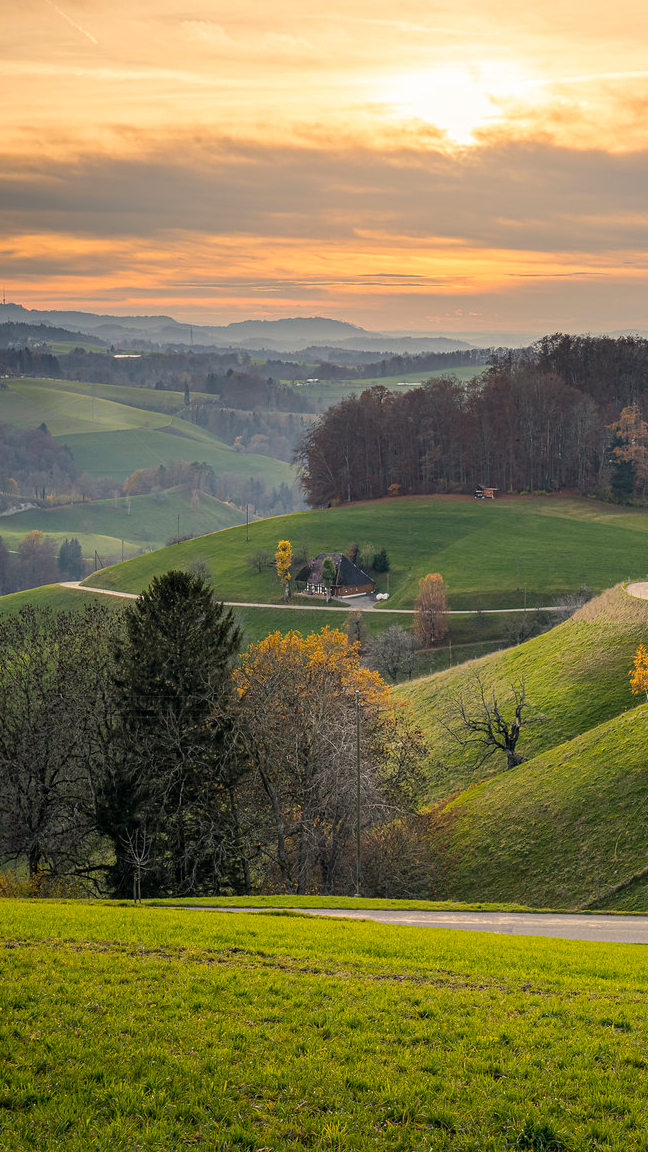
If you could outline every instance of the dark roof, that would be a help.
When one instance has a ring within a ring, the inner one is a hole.
[[[320,554],[308,563],[296,576],[297,581],[318,584],[322,582],[322,568],[325,560],[329,559],[333,562],[336,572],[336,578],[334,587],[349,587],[365,585],[369,583],[375,584],[374,580],[342,554],[338,552]]]

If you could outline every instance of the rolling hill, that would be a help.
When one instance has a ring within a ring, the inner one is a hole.
[[[628,673],[637,644],[648,639],[648,603],[628,597],[620,586],[591,601],[569,620],[527,643],[396,689],[396,696],[408,701],[429,742],[429,798],[436,802],[430,814],[430,840],[435,861],[433,887],[436,898],[512,900],[538,907],[630,907],[648,909],[648,831],[648,707],[630,693]],[[511,684],[523,682],[535,711],[545,715],[545,722],[523,730],[518,749],[529,759],[514,770],[504,771],[504,754],[498,753],[480,769],[471,767],[469,753],[452,738],[447,727],[460,697],[475,711],[475,677],[503,704]]]
[[[130,393],[127,404],[106,398],[108,393],[98,385],[68,385],[68,381],[19,378],[4,382],[8,385],[0,391],[0,421],[23,428],[46,424],[52,436],[71,449],[79,471],[94,477],[112,476],[122,482],[134,469],[165,464],[178,459],[203,462],[211,465],[217,475],[229,473],[242,479],[260,475],[269,489],[284,483],[291,485],[295,477],[294,469],[282,461],[255,453],[239,453],[201,428],[168,411],[168,394],[161,393],[165,398],[163,411],[152,409],[154,390],[142,389],[142,400],[151,407],[144,409],[133,406],[135,389],[125,389]]]
[[[274,555],[278,539],[291,539],[294,551],[304,550],[311,556],[323,551],[344,550],[351,541],[387,549],[392,570],[378,579],[379,588],[391,591],[390,608],[412,610],[421,576],[439,570],[448,586],[451,609],[472,611],[551,604],[584,585],[597,592],[625,578],[644,578],[648,554],[648,519],[643,512],[579,499],[540,497],[509,498],[490,503],[466,497],[404,497],[274,517],[251,524],[247,543],[244,529],[235,528],[217,536],[178,546],[172,562],[188,565],[196,554],[208,565],[225,600],[278,602],[282,590],[270,568],[257,574],[245,561],[258,548]],[[168,569],[173,559],[162,551],[104,571],[96,578],[102,587],[139,593],[156,574]]]

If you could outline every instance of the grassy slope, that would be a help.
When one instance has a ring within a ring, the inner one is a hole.
[[[640,579],[646,572],[648,548],[648,518],[640,510],[626,510],[582,500],[555,498],[513,498],[492,504],[466,497],[412,497],[395,500],[385,500],[269,518],[251,526],[247,545],[242,527],[183,547],[183,563],[198,552],[211,569],[221,594],[227,599],[277,601],[282,592],[270,568],[260,575],[249,568],[244,559],[260,547],[273,555],[278,539],[289,538],[295,548],[303,545],[311,556],[321,551],[342,550],[352,541],[388,548],[392,569],[389,575],[390,608],[412,608],[421,576],[440,570],[450,589],[450,607],[467,609],[520,607],[526,598],[528,606],[551,603],[556,597],[585,585],[597,591],[628,577]],[[138,592],[170,562],[162,551],[155,557],[144,557],[101,574],[102,586]],[[387,588],[387,576],[381,576],[378,587]]]
[[[0,596],[0,616],[19,611],[22,606],[32,605],[36,607],[51,608],[57,611],[68,611],[82,609],[84,603],[91,601],[103,604],[110,608],[123,606],[124,601],[98,594],[86,593],[79,590],[63,588],[59,585],[45,585],[37,588],[7,595]]]
[[[523,644],[397,689],[397,693],[409,700],[417,720],[425,732],[431,749],[430,762],[431,797],[447,796],[490,772],[501,770],[502,757],[494,758],[476,773],[468,764],[469,757],[444,728],[457,698],[474,701],[476,673],[500,701],[505,700],[512,684],[524,681],[533,712],[545,715],[545,722],[529,727],[520,740],[519,751],[528,756],[540,753],[576,736],[636,705],[636,698],[630,694],[627,675],[637,644],[648,635],[648,602],[633,599],[618,587],[595,599],[564,623]]]
[[[116,503],[110,499],[44,509],[39,508],[0,519],[0,534],[8,548],[14,549],[27,531],[38,529],[60,542],[66,537],[76,536],[81,542],[85,555],[92,557],[95,547],[101,556],[119,555],[123,538],[126,553],[136,554],[143,548],[162,548],[166,539],[176,534],[179,514],[181,534],[201,535],[242,523],[243,515],[239,510],[204,493],[199,494],[197,507],[193,508],[191,494],[184,489],[170,489],[159,494],[117,499]]]
[[[536,757],[520,767],[464,792],[432,821],[432,839],[438,854],[436,894],[445,898],[517,901],[534,906],[571,907],[590,903],[648,865],[648,709],[642,705]]]
[[[521,1148],[560,1152],[604,1148],[611,1152],[641,1152],[648,1123],[647,1017],[648,959],[643,948],[595,944],[273,916],[200,914],[162,910],[5,901],[0,944],[0,1041],[3,1055],[2,1146],[13,1151],[73,1152],[202,1147],[218,1150],[260,1150],[492,1152]]]
[[[440,898],[499,900],[549,907],[582,905],[602,897],[602,907],[648,909],[648,882],[639,881],[615,897],[611,890],[648,866],[648,710],[629,692],[628,671],[636,646],[648,633],[648,603],[632,599],[617,587],[598,597],[568,621],[526,644],[397,689],[397,696],[408,698],[430,744],[430,795],[437,798],[459,792],[455,800],[437,806],[431,817],[430,835],[437,857],[434,895]],[[523,733],[519,748],[530,759],[514,771],[503,771],[503,755],[499,753],[477,771],[468,765],[469,753],[462,751],[444,727],[456,698],[472,699],[475,673],[502,701],[510,684],[523,678],[531,701],[547,720]]]
[[[262,475],[267,487],[279,486],[282,481],[290,485],[294,478],[294,470],[284,462],[252,453],[239,453],[204,430],[164,411],[145,410],[134,407],[131,398],[129,403],[118,403],[97,394],[92,395],[92,385],[84,385],[83,391],[74,386],[68,389],[66,381],[20,379],[9,381],[7,389],[0,391],[0,421],[23,427],[30,427],[45,422],[53,436],[70,447],[80,471],[95,477],[110,475],[122,480],[137,468],[155,466],[177,459],[205,462],[211,465],[217,474],[229,472],[241,478]],[[141,390],[148,403],[155,392]]]

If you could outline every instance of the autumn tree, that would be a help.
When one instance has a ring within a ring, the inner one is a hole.
[[[56,581],[58,573],[55,550],[55,542],[51,537],[45,536],[40,530],[32,530],[25,535],[18,545],[18,579],[21,588],[27,589]]]
[[[356,822],[356,690],[360,703],[362,718],[361,804],[363,828],[388,820],[412,805],[419,783],[420,746],[415,735],[405,731],[389,699],[389,690],[378,674],[360,666],[358,649],[342,632],[328,628],[304,638],[299,632],[275,633],[246,651],[235,674],[241,704],[240,723],[253,771],[253,790],[249,798],[250,820],[275,879],[285,890],[333,892],[351,886],[350,857]]]
[[[633,694],[639,695],[644,691],[648,702],[648,651],[644,645],[640,644],[637,649],[633,661],[633,666],[630,672],[630,686]]]
[[[613,434],[613,442],[611,457],[613,466],[619,474],[616,478],[616,485],[620,490],[620,478],[625,477],[625,486],[630,496],[633,490],[644,495],[648,478],[648,427],[637,404],[632,404],[621,411],[618,422],[607,427]]]
[[[291,568],[293,558],[291,541],[283,540],[278,542],[277,549],[275,555],[275,564],[278,578],[284,583],[284,597],[287,601],[290,595]]]
[[[442,577],[439,573],[432,573],[422,578],[419,582],[419,593],[415,602],[414,629],[421,643],[425,646],[429,646],[443,639],[448,632],[447,613],[447,589]]]

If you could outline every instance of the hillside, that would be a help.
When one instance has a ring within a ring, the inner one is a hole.
[[[537,907],[572,907],[587,905],[648,909],[648,877],[641,878],[627,888],[625,883],[648,867],[648,708],[630,693],[628,672],[637,644],[648,639],[648,603],[630,598],[620,586],[591,601],[571,619],[527,643],[396,689],[396,697],[408,700],[429,741],[429,797],[437,802],[430,815],[430,843],[435,862],[431,887],[435,898],[518,902]],[[511,685],[523,681],[535,712],[544,714],[545,722],[523,730],[518,749],[529,759],[514,770],[504,771],[504,755],[498,752],[477,770],[445,727],[459,698],[475,705],[475,677],[503,704]]]
[[[586,605],[570,619],[525,643],[396,689],[397,695],[407,698],[431,748],[429,762],[430,800],[449,795],[485,776],[501,771],[503,757],[492,757],[480,771],[472,768],[467,754],[444,728],[460,698],[473,705],[477,675],[490,693],[494,692],[499,702],[506,701],[512,684],[524,682],[532,713],[545,715],[545,721],[523,730],[518,751],[527,756],[543,753],[636,706],[637,700],[630,693],[627,674],[638,643],[648,638],[648,602],[629,597],[620,586],[608,591]]]
[[[534,907],[623,906],[621,897],[605,900],[608,892],[648,866],[648,707],[641,706],[610,720],[508,772],[468,790],[435,815],[431,824],[431,839],[437,862],[434,882],[434,897],[466,900],[503,901],[514,900]],[[645,885],[640,907],[646,910]]]
[[[23,428],[35,426],[44,422],[53,436],[72,450],[78,469],[92,477],[112,476],[121,482],[137,468],[155,466],[179,459],[210,464],[217,475],[228,473],[243,479],[258,475],[262,477],[268,489],[283,483],[291,485],[295,476],[294,469],[282,461],[255,453],[239,453],[203,429],[169,412],[167,395],[162,410],[153,410],[153,390],[141,390],[146,409],[133,406],[133,389],[126,389],[131,394],[125,404],[106,397],[108,393],[98,385],[85,384],[82,392],[78,386],[65,381],[21,378],[4,382],[8,386],[0,391],[0,421]]]
[[[172,561],[187,565],[197,555],[210,569],[225,599],[277,602],[282,592],[272,570],[252,572],[245,559],[259,548],[273,555],[278,539],[291,539],[294,551],[305,549],[309,555],[346,548],[351,541],[387,549],[392,571],[378,578],[378,587],[391,592],[389,607],[412,610],[421,576],[439,570],[449,587],[450,608],[473,611],[549,604],[584,585],[597,592],[627,578],[642,578],[646,568],[648,519],[642,511],[563,497],[509,498],[492,503],[465,497],[431,497],[389,499],[274,517],[251,525],[247,544],[244,528],[234,528],[219,536],[180,546]],[[97,580],[103,588],[140,592],[154,575],[169,568],[172,558],[161,551],[154,557],[143,557],[103,572]]]
[[[0,519],[0,535],[9,549],[16,549],[19,542],[28,531],[37,529],[55,539],[58,547],[65,538],[74,536],[79,539],[85,557],[92,559],[95,550],[107,562],[120,556],[122,545],[126,556],[162,547],[170,537],[176,536],[179,526],[181,535],[199,536],[241,523],[244,518],[240,510],[203,492],[194,495],[184,488],[172,488],[153,494],[63,505],[50,508],[37,508]]]

